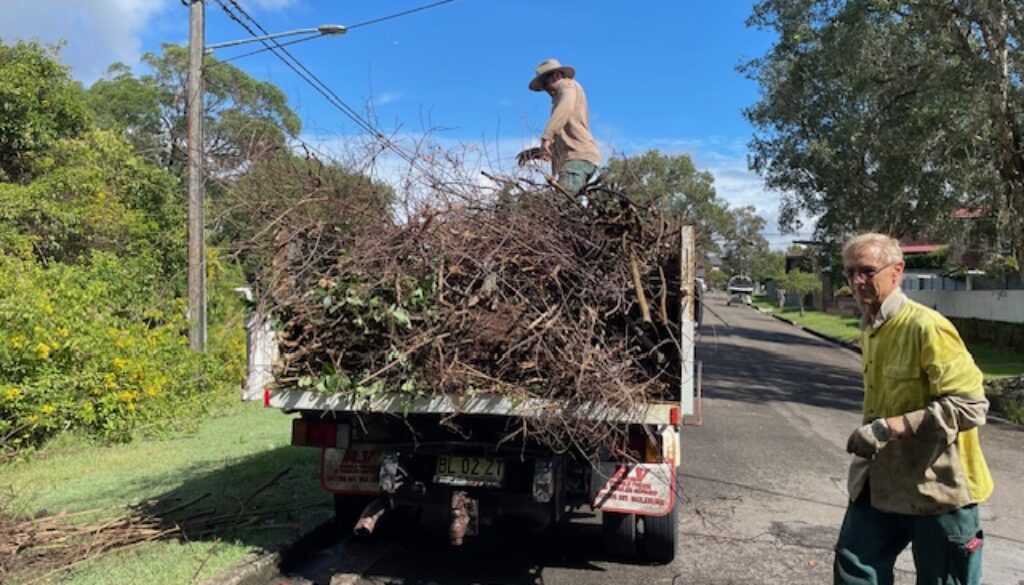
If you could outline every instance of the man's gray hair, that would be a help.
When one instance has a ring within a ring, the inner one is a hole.
[[[879,233],[865,233],[850,238],[845,244],[842,252],[843,258],[856,251],[869,247],[875,249],[881,261],[887,263],[892,263],[903,261],[903,254],[899,242],[895,239],[887,235]]]

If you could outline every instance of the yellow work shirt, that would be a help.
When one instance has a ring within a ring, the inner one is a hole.
[[[850,499],[856,499],[868,479],[872,506],[882,511],[921,515],[939,514],[986,500],[993,492],[993,481],[981,450],[977,427],[985,424],[988,402],[984,395],[983,376],[953,325],[939,313],[909,299],[898,288],[887,297],[875,322],[864,324],[861,337],[864,387],[864,422],[905,414],[912,434],[888,441],[873,460],[855,457],[850,474]]]

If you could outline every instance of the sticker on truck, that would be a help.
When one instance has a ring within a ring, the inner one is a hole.
[[[661,516],[669,513],[674,505],[675,487],[675,467],[672,461],[662,463],[626,464],[602,461],[591,485],[599,488],[592,501],[594,507],[605,511],[636,514],[648,516]]]
[[[336,493],[363,494],[380,494],[380,466],[384,451],[375,445],[353,445],[347,449],[324,448],[322,452],[321,465],[321,483],[324,490]]]

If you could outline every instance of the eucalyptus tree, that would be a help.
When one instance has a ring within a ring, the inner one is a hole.
[[[853,231],[880,230],[896,236],[955,232],[953,213],[961,206],[997,214],[1001,234],[1014,244],[1019,259],[1024,253],[1024,144],[1021,39],[1024,34],[1024,0],[848,0],[764,0],[755,4],[748,25],[776,32],[777,40],[765,55],[743,65],[740,70],[759,83],[763,97],[745,112],[757,130],[751,142],[751,168],[761,174],[768,186],[783,193],[781,227],[797,227],[802,213],[816,217],[818,239],[835,240]]]
[[[139,76],[122,64],[113,64],[105,78],[97,81],[89,89],[90,101],[99,121],[104,127],[121,131],[147,157],[180,175],[184,173],[187,149],[186,87],[188,70],[188,55],[185,47],[165,43],[161,54],[147,53],[142,59],[146,71]],[[255,79],[236,66],[207,55],[204,63],[205,109],[204,132],[207,167],[212,175],[222,178],[244,170],[260,157],[271,156],[301,130],[300,119],[288,105],[285,93],[274,84]]]

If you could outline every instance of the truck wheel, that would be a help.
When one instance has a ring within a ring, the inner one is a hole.
[[[625,558],[634,558],[637,552],[636,541],[636,515],[602,511],[602,529],[605,552],[614,557]]]
[[[334,494],[335,523],[342,534],[349,535],[353,534],[355,524],[363,511],[372,500],[372,496],[345,494]]]
[[[669,513],[663,516],[647,516],[643,517],[644,527],[642,538],[642,548],[643,558],[654,563],[665,564],[672,562],[676,556],[677,534],[678,529],[677,522],[677,511],[678,505],[673,505]]]

